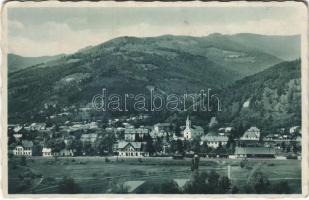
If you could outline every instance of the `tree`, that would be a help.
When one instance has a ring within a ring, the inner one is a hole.
[[[192,159],[191,167],[191,171],[197,170],[199,166],[199,158],[196,154]]]
[[[192,174],[191,180],[186,183],[184,187],[184,191],[185,193],[194,194],[223,194],[228,192],[230,188],[231,184],[229,178],[224,176],[222,177],[214,171],[212,171],[208,174],[209,173],[199,173],[198,171],[194,171]]]
[[[272,193],[279,194],[289,194],[291,193],[291,189],[287,181],[283,180],[285,181],[280,181],[280,182],[272,186]]]
[[[200,153],[200,141],[201,141],[200,137],[197,137],[193,138],[193,139],[191,143],[191,150],[195,153]]]
[[[164,182],[160,185],[160,193],[163,194],[177,194],[181,193],[178,186],[176,182],[172,180]]]
[[[25,166],[27,165],[27,161],[25,156],[22,156],[20,159],[20,165]]]
[[[270,183],[268,179],[260,170],[256,170],[251,176],[248,181],[248,185],[252,187],[255,191],[256,193],[260,194],[265,193],[263,194],[271,192],[270,191],[270,187],[269,189]]]
[[[65,144],[63,140],[59,139],[53,140],[55,139],[52,139],[48,141],[47,146],[51,148],[52,148],[53,152],[59,152],[63,149],[65,148]]]
[[[105,134],[103,138],[98,142],[98,146],[100,153],[100,154],[104,154],[104,152],[108,152],[110,155],[113,151],[113,146],[116,141],[115,135],[113,134]]]
[[[219,193],[217,192],[218,188],[219,176],[220,178],[219,173],[218,175],[215,171],[211,171],[208,176],[208,180],[207,178],[209,185],[209,192],[212,194]]]
[[[151,135],[146,135],[145,138],[146,143],[145,147],[145,151],[148,152],[150,153],[148,154],[152,154],[156,151],[155,150],[152,139],[150,136]]]
[[[233,186],[232,189],[232,194],[235,194],[239,192],[239,190],[237,186]]]
[[[113,183],[113,185],[111,189],[111,192],[117,194],[124,194],[128,193],[129,187],[127,186],[123,183],[117,184]]]
[[[34,156],[41,156],[42,154],[42,146],[38,143],[34,143],[32,153]]]
[[[218,193],[223,194],[227,192],[230,188],[231,184],[230,180],[227,178],[229,177],[223,176],[219,178],[218,185]]]
[[[201,173],[201,174],[197,171],[193,171],[192,174],[191,180],[186,183],[184,187],[184,193],[193,194],[208,194],[210,190],[209,191],[208,184],[207,185],[206,182],[208,175],[207,173]]]
[[[72,143],[67,147],[70,149],[74,149],[76,150],[75,155],[79,156],[82,155],[82,150],[83,146],[81,141],[79,140],[73,140]]]
[[[161,137],[158,137],[156,141],[154,142],[153,143],[153,147],[154,145],[155,152],[161,152],[163,149],[163,142]]]
[[[59,193],[64,194],[73,194],[80,193],[81,191],[81,190],[78,184],[76,183],[75,182],[73,178],[64,177],[60,183],[59,184],[58,189]]]
[[[175,141],[175,144],[173,150],[174,148],[174,151],[181,153],[185,152],[184,151],[184,147],[182,146],[184,146],[182,141],[178,139],[178,140]]]

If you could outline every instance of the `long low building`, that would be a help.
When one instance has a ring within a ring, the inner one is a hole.
[[[274,158],[275,156],[275,151],[273,148],[263,147],[236,147],[235,150],[235,157],[240,158]]]

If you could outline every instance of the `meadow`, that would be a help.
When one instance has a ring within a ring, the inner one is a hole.
[[[189,180],[192,174],[190,166],[191,164],[191,159],[178,160],[174,160],[170,158],[145,158],[139,159],[135,158],[91,157],[48,158],[38,157],[27,158],[26,163],[21,163],[20,158],[9,158],[9,193],[22,193],[54,194],[58,193],[58,186],[63,177],[71,177],[81,187],[81,193],[112,193],[112,188],[116,185],[129,183],[135,188],[134,184],[138,185],[142,182],[143,192],[147,194],[147,189],[153,184],[159,184],[168,180]],[[213,170],[222,175],[229,177],[233,185],[237,185],[237,187],[241,188],[245,186],[251,173],[258,168],[264,173],[272,184],[282,180],[287,180],[291,189],[291,193],[301,193],[301,160],[278,160],[270,159],[248,160],[241,167],[241,160],[221,159],[200,159],[199,172],[209,172]],[[230,174],[228,171],[228,165],[230,168]],[[245,193],[240,189],[240,193]]]

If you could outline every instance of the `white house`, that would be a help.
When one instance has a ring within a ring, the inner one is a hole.
[[[208,134],[202,137],[201,138],[201,144],[202,144],[206,143],[208,147],[214,148],[218,148],[219,146],[223,146],[227,144],[228,140],[228,137],[226,136],[222,136],[217,134],[209,133]]]
[[[13,150],[13,155],[18,156],[32,156],[32,149],[33,145],[32,141],[28,141],[24,140],[21,145],[17,145]]]
[[[289,131],[290,134],[300,133],[300,128],[301,130],[300,126],[294,126],[290,128]]]
[[[143,151],[142,148],[142,143],[140,142],[135,142],[119,141],[117,145],[116,146],[117,151],[118,155],[118,156],[125,157],[138,157],[149,156],[149,154],[148,153]]]
[[[242,141],[259,141],[260,137],[260,130],[256,127],[252,127],[248,129],[240,139]]]
[[[51,148],[45,148],[45,146],[42,150],[42,156],[45,157],[51,157],[52,156],[52,152]]]

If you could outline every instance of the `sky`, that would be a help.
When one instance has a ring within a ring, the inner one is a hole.
[[[113,7],[72,8],[67,7],[59,8],[39,8],[8,8],[8,52],[24,56],[37,56],[54,55],[64,53],[68,54],[73,53],[82,48],[92,45],[96,45],[104,42],[116,37],[125,36],[150,37],[168,34],[179,35],[204,36],[213,33],[231,34],[242,33],[253,33],[271,35],[291,35],[301,33],[300,27],[296,25],[304,19],[296,7],[250,7],[233,8],[221,7],[216,8],[206,7],[193,8],[188,7],[170,8],[165,7],[147,8],[143,7],[135,8]]]

